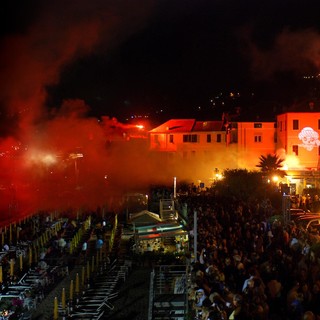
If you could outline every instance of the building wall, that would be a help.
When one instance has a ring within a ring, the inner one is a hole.
[[[275,151],[275,139],[276,131],[275,127],[274,122],[239,122],[237,130],[238,134],[238,143],[239,167],[245,167],[249,169],[257,169],[256,166],[259,163],[259,159],[261,155],[273,154]]]
[[[170,152],[174,151],[180,153],[182,157],[184,153],[186,155],[185,158],[189,158],[194,152],[198,155],[202,155],[206,152],[215,152],[218,150],[224,149],[226,146],[226,131],[221,131],[217,132],[195,132],[161,133],[150,133],[150,150],[155,151],[165,151]],[[184,141],[184,136],[188,136],[188,141]]]
[[[227,134],[226,131],[176,132],[170,132],[166,133],[160,132],[154,132],[150,133],[150,150],[166,152],[174,153],[176,159],[187,160],[195,159],[205,161],[211,161],[213,166],[224,169],[227,168],[246,168],[251,170],[256,169],[256,166],[259,162],[259,156],[275,152],[275,126],[273,122],[241,122]],[[185,136],[190,136],[187,140]]]
[[[233,124],[230,132],[215,130],[205,132],[201,126],[197,126],[199,131],[195,131],[194,126],[189,126],[189,130],[175,132],[153,129],[150,135],[150,150],[159,151],[167,155],[175,172],[179,169],[189,175],[200,176],[210,175],[217,169],[222,172],[226,168],[256,170],[261,155],[276,154],[284,159],[284,168],[288,174],[288,183],[293,183],[299,185],[299,192],[309,185],[319,188],[320,176],[319,172],[320,164],[319,156],[320,152],[320,113],[315,112],[299,113],[289,112],[277,116],[276,122],[238,122]],[[196,136],[196,140],[184,142],[184,135]],[[217,139],[218,135],[222,139]]]
[[[293,167],[299,169],[309,168],[310,169],[317,169],[319,166],[319,151],[320,141],[319,137],[320,129],[320,113],[287,113],[277,116],[277,135],[278,139],[277,144],[277,150],[282,150],[287,160],[288,167]]]

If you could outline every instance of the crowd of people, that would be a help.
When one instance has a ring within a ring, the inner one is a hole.
[[[320,259],[308,234],[292,223],[285,224],[279,220],[271,220],[267,210],[261,208],[257,202],[249,204],[232,199],[215,196],[187,196],[181,200],[188,212],[188,228],[191,235],[197,232],[197,255],[192,264],[192,285],[189,289],[189,301],[194,311],[195,319],[213,320],[228,319],[273,320],[281,319],[288,320],[307,320],[320,319]],[[194,230],[194,223],[195,211],[197,220],[197,230]]]

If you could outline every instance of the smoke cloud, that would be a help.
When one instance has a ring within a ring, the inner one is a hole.
[[[298,31],[293,31],[289,29],[283,29],[274,39],[273,43],[266,48],[262,48],[256,45],[247,29],[242,34],[242,39],[244,42],[244,53],[248,58],[251,64],[252,76],[257,80],[266,80],[271,79],[279,72],[291,72],[299,76],[307,74],[314,74],[320,70],[320,36],[319,32],[313,29],[306,29]]]
[[[93,1],[78,0],[76,1],[54,1],[42,3],[38,13],[22,32],[5,36],[1,38],[0,65],[0,104],[3,118],[2,133],[0,144],[0,159],[1,175],[0,198],[2,218],[14,219],[39,210],[66,210],[73,207],[95,208],[106,203],[106,199],[125,191],[118,189],[122,183],[133,184],[139,176],[137,168],[141,160],[136,151],[108,145],[106,141],[113,141],[121,133],[123,138],[126,130],[118,124],[112,127],[105,123],[99,123],[97,119],[86,117],[90,108],[83,100],[65,100],[62,105],[50,110],[46,106],[48,86],[58,83],[63,69],[78,59],[87,55],[110,51],[131,34],[143,27],[153,12],[153,1],[134,2],[97,0]],[[129,151],[135,151],[134,156]]]

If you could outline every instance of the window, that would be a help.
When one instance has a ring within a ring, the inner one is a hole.
[[[262,123],[254,123],[254,128],[262,128]]]
[[[255,135],[254,138],[254,142],[257,142],[258,143],[262,142],[262,136],[260,135]]]
[[[194,143],[198,142],[198,136],[195,134],[190,134],[188,135],[183,135],[183,142],[185,143],[189,142]]]
[[[295,119],[294,121],[293,119],[293,130],[298,130],[299,128],[299,120]]]
[[[298,155],[298,145],[293,145],[292,147],[292,151],[297,157]]]
[[[207,143],[211,143],[211,134],[207,134]]]
[[[280,121],[278,126],[279,128],[280,133],[282,130],[282,121]]]
[[[320,130],[320,119],[318,119],[318,130]]]
[[[170,143],[174,143],[174,135],[169,135],[169,141]]]
[[[220,143],[222,141],[221,134],[217,134],[217,137],[216,142]]]
[[[320,156],[320,145],[318,148],[318,156]]]

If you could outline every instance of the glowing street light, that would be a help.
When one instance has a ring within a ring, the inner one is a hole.
[[[220,172],[218,168],[215,168],[214,171],[214,180],[217,181],[222,180],[223,178],[223,176]]]

